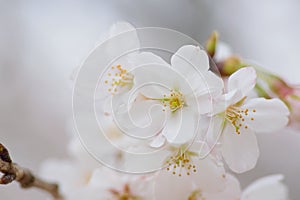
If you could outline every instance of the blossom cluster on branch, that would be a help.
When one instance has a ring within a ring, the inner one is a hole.
[[[58,185],[55,183],[50,183],[45,181],[34,175],[31,171],[20,166],[13,162],[11,158],[8,150],[0,143],[0,172],[3,173],[2,178],[1,176],[0,183],[1,185],[5,185],[9,184],[14,181],[20,182],[19,183],[22,188],[37,188],[45,191],[52,195],[52,196],[55,200],[59,200],[63,199],[62,195],[60,194]]]
[[[261,178],[242,190],[238,179],[232,174],[247,172],[255,167],[260,154],[256,134],[274,133],[289,125],[299,128],[300,89],[289,84],[281,78],[232,54],[229,47],[219,41],[216,31],[210,36],[204,49],[195,43],[181,46],[167,58],[142,46],[139,33],[144,33],[147,37],[147,32],[136,29],[128,22],[120,22],[113,25],[102,41],[102,45],[96,48],[77,73],[74,95],[82,96],[84,101],[73,100],[75,123],[81,142],[77,136],[73,138],[68,146],[70,159],[49,159],[43,163],[40,174],[44,179],[58,183],[62,194],[58,194],[58,185],[45,182],[12,162],[6,149],[0,144],[1,171],[4,175],[1,180],[1,184],[17,180],[22,184],[25,176],[30,178],[29,187],[38,187],[51,193],[54,198],[61,199],[63,195],[67,200],[85,199],[94,200],[167,200],[288,200],[288,188],[282,183],[284,176],[277,174]],[[97,85],[89,84],[95,82],[83,82],[79,74],[86,78],[98,77],[84,71],[88,68],[101,71]],[[121,54],[109,62],[109,66],[101,66],[107,59],[116,54]],[[99,127],[95,128],[93,121],[99,122]],[[91,102],[90,90],[95,93]],[[82,109],[79,116],[76,109]],[[86,102],[95,105],[86,106]],[[92,116],[88,111],[92,107]],[[162,29],[162,34],[167,33]],[[90,134],[99,129],[95,134]]]
[[[225,165],[234,173],[244,173],[254,168],[260,155],[256,134],[270,133],[283,129],[293,119],[297,119],[291,108],[298,101],[296,89],[292,88],[278,77],[264,71],[259,67],[243,63],[240,58],[224,53],[215,32],[210,36],[205,49],[195,45],[186,45],[179,48],[171,57],[169,62],[153,52],[140,50],[140,42],[136,29],[125,21],[113,25],[106,38],[112,40],[102,57],[122,49],[139,49],[117,58],[104,70],[97,89],[93,86],[96,92],[96,106],[100,112],[95,114],[101,122],[102,134],[109,143],[89,138],[96,146],[91,152],[96,149],[100,163],[93,159],[82,147],[78,139],[73,139],[70,145],[71,158],[67,160],[50,160],[44,163],[41,174],[51,180],[59,181],[62,191],[67,199],[95,199],[137,200],[152,199],[163,200],[167,199],[190,200],[263,200],[267,199],[278,200],[288,199],[287,188],[282,182],[283,175],[273,175],[259,179],[244,190],[241,189],[238,179],[228,171]],[[144,154],[145,160],[140,162],[127,155],[128,151],[134,154]],[[158,156],[150,158],[148,152],[157,152]],[[221,77],[215,72],[214,62],[219,70]],[[87,123],[86,132],[81,134],[89,134],[89,124]],[[268,83],[261,86],[261,79]],[[124,33],[126,37],[118,37]],[[85,95],[85,91],[81,91],[81,95]],[[95,62],[92,58],[89,63]]]

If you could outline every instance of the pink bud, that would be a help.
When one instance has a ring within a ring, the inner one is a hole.
[[[270,87],[273,92],[281,98],[286,98],[284,97],[288,96],[293,93],[294,89],[285,82],[285,81],[278,77],[274,76],[269,83],[270,83]]]
[[[288,107],[289,107],[290,111],[290,126],[292,127],[300,130],[300,86],[292,86],[287,83],[282,79],[276,76],[271,76],[271,79],[269,79],[270,88],[274,94],[285,102]]]
[[[300,87],[298,88],[293,88],[292,92],[286,95],[283,100],[286,102],[290,109],[291,114],[290,117],[290,124],[292,127],[300,130]]]

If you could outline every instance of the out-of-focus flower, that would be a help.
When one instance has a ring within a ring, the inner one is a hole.
[[[284,178],[282,175],[272,175],[265,177],[261,178],[254,182],[245,189],[242,194],[241,199],[242,200],[287,200],[289,199],[288,194],[288,190],[286,186],[282,182]]]
[[[229,45],[221,41],[219,41],[219,37],[218,33],[214,31],[210,36],[207,41],[205,47],[205,48],[207,52],[213,59],[216,63],[219,71],[222,76],[228,76],[232,74],[239,69],[243,67],[248,66],[238,57],[240,56],[233,55],[233,54]]]
[[[46,179],[50,181],[54,181],[59,183],[62,194],[67,197],[72,194],[76,191],[80,190],[88,185],[94,170],[102,166],[94,160],[85,150],[78,139],[73,139],[69,146],[70,154],[71,158],[62,160],[63,159],[50,159],[45,161],[41,166],[40,175]]]
[[[58,182],[61,188],[63,194],[68,197],[70,195],[74,193],[74,191],[79,191],[87,187],[90,183],[93,174],[96,169],[103,168],[103,165],[96,161],[87,151],[81,143],[81,141],[75,136],[70,142],[68,146],[68,150],[70,158],[68,159],[50,159],[45,161],[41,167],[40,173],[42,177],[51,181]],[[99,141],[98,151],[103,155],[99,156],[104,158],[111,163],[115,163],[115,165],[121,164],[122,158],[122,150],[135,147],[133,145],[144,145],[140,143],[136,143],[128,142],[127,138],[115,125],[110,117],[104,120],[103,126],[105,137],[112,143],[107,143]],[[87,131],[89,130],[87,126]]]
[[[218,68],[223,76],[228,76],[232,74],[243,67],[247,66],[246,65],[242,63],[241,59],[238,56],[232,55],[228,57],[221,62],[217,64]]]
[[[114,62],[113,62],[111,67],[108,69],[104,75],[106,77],[105,82],[103,85],[105,89],[101,93],[101,97],[121,92],[126,89],[130,89],[132,85],[132,75],[128,71],[132,65],[126,57],[131,56],[138,54],[138,50],[140,46],[140,44],[135,28],[130,24],[126,22],[119,22],[112,25],[107,33],[104,34],[100,43],[100,44],[104,43],[108,40],[108,44],[106,45],[105,54],[104,56],[108,57],[118,55],[118,52],[122,53],[132,49],[137,49],[137,52],[133,52],[119,58]],[[86,93],[85,90],[94,89],[95,85],[86,81],[85,83],[81,83],[82,90],[80,91],[83,95]],[[80,68],[77,68],[73,74],[72,78],[75,79],[76,75],[80,72]],[[107,67],[105,66],[98,66],[101,67]]]
[[[284,177],[281,175],[272,175],[261,178],[257,180],[251,184],[242,191],[241,192],[240,184],[236,177],[230,174],[226,174],[224,178],[226,182],[225,188],[221,192],[208,193],[204,191],[199,189],[194,190],[189,196],[189,200],[203,200],[201,199],[210,200],[270,200],[289,200],[288,194],[288,190],[285,184],[282,182]],[[186,188],[183,186],[182,184],[182,188]],[[180,192],[183,193],[183,191]]]
[[[254,87],[256,83],[256,74],[255,69],[251,67],[247,67],[239,70],[230,76],[228,80],[228,91],[222,98],[217,100],[217,105],[214,111],[217,115],[215,120],[219,120],[218,126],[223,130],[221,136],[221,148],[222,154],[230,169],[237,173],[241,173],[252,169],[256,164],[259,155],[259,151],[255,132],[272,132],[283,128],[288,122],[289,111],[283,102],[278,99],[273,99],[269,100],[262,98],[247,99],[247,95]]]
[[[95,200],[103,200],[107,199],[116,200],[153,200],[153,184],[152,177],[148,175],[144,175],[122,174],[106,168],[97,168],[93,173],[90,181],[88,185],[80,191],[72,193],[69,198],[71,200],[80,200],[84,199]]]
[[[216,46],[216,50],[214,56],[213,55],[213,60],[217,63],[224,61],[226,59],[232,55],[232,51],[230,46],[228,44],[221,41],[218,41]]]
[[[294,86],[290,85],[280,77],[267,71],[262,68],[258,66],[253,66],[256,68],[258,75],[258,83],[255,87],[256,92],[258,96],[263,97],[268,99],[275,98],[280,98],[289,108],[291,114],[290,117],[290,126],[297,129],[300,129],[300,91],[299,86]],[[209,53],[213,48],[214,50],[213,58],[216,63],[220,73],[224,78],[231,75],[238,70],[244,67],[252,65],[244,62],[242,58],[233,54],[229,45],[226,44],[221,41],[217,40],[216,34],[217,33],[213,32],[207,41],[206,49]]]
[[[103,42],[109,42],[105,47],[105,51],[107,55],[102,55],[103,57],[107,56],[111,56],[114,60],[110,67],[108,67],[103,75],[103,81],[100,85],[100,90],[99,95],[106,97],[112,95],[122,94],[128,92],[134,85],[135,81],[134,68],[148,63],[155,64],[153,63],[163,64],[165,63],[162,58],[152,53],[148,52],[140,52],[140,42],[137,33],[136,29],[130,24],[126,22],[118,22],[111,27],[108,33]],[[122,56],[115,58],[121,54]],[[104,65],[99,67],[105,67]],[[131,51],[134,49],[136,51]]]
[[[119,173],[111,169],[109,169],[99,165],[95,168],[91,168],[91,165],[86,164],[86,168],[76,162],[60,161],[52,162],[54,161],[44,163],[42,174],[44,177],[50,180],[54,180],[58,182],[61,188],[63,194],[66,200],[87,199],[91,200],[108,199],[149,200],[153,199],[151,195],[153,194],[152,177],[148,175],[131,175]]]
[[[223,190],[219,192],[209,193],[203,190],[197,189],[190,193],[188,200],[204,200],[202,199],[209,200],[289,200],[288,194],[288,190],[285,184],[282,182],[284,177],[281,175],[272,175],[261,178],[257,180],[251,184],[242,191],[241,192],[240,184],[237,178],[230,174],[226,174],[224,177],[226,185]],[[186,188],[182,185],[182,189]],[[182,184],[186,184],[183,181]],[[185,199],[183,198],[179,198],[178,199]],[[181,189],[181,194],[183,192]],[[176,200],[177,198],[173,198]]]
[[[140,43],[136,29],[128,22],[117,22],[111,26],[109,30],[103,37],[99,45],[104,45],[105,52],[102,56],[113,60],[110,66],[99,66],[100,69],[107,67],[104,71],[102,75],[102,81],[97,89],[101,91],[96,93],[96,99],[99,100],[107,99],[115,95],[120,95],[125,93],[132,89],[135,83],[134,68],[149,62],[154,63],[164,63],[163,59],[150,52],[140,52]],[[82,88],[84,88],[80,91],[84,96],[85,90],[89,91],[90,88],[95,89],[94,83],[84,82],[86,83],[80,83]],[[77,69],[73,76],[81,70]],[[121,98],[122,96],[117,97]]]
[[[300,88],[294,88],[292,92],[293,93],[287,94],[283,100],[284,100],[290,109],[291,114],[290,117],[290,125],[295,128],[300,129]]]
[[[290,118],[290,124],[293,128],[300,129],[300,86],[292,86],[287,83],[282,79],[280,77],[276,76],[269,75],[268,79],[268,83],[270,88],[273,93],[284,101],[289,108],[291,113]]]
[[[126,199],[150,200],[154,198],[150,197],[152,193],[150,180],[153,179],[149,176],[140,175],[131,175],[119,173],[102,165],[89,155],[87,151],[83,147],[79,140],[74,138],[69,145],[70,154],[71,158],[63,160],[53,159],[45,161],[41,167],[40,174],[43,177],[48,180],[57,182],[60,186],[61,191],[67,200],[84,199],[96,200],[101,199]],[[123,138],[119,131],[111,125],[107,128],[107,137],[115,141],[119,148],[133,148],[132,144],[127,142],[126,138]],[[115,149],[113,145],[104,147],[100,145],[98,147],[102,149],[103,154],[111,157],[111,160],[116,160],[121,159],[122,152]],[[148,194],[145,192],[149,191]]]

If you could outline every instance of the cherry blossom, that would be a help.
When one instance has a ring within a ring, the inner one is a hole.
[[[214,131],[221,129],[221,150],[224,158],[230,169],[238,173],[242,173],[251,169],[255,166],[259,155],[259,151],[255,132],[273,132],[281,129],[287,125],[288,121],[289,110],[281,100],[277,99],[251,98],[249,100],[247,96],[254,87],[256,83],[256,73],[254,68],[250,67],[246,67],[239,70],[230,76],[228,80],[228,89],[226,94],[216,100],[214,126]]]
[[[155,188],[154,195],[157,199],[172,199],[176,200],[185,199],[198,199],[199,196],[203,197],[207,197],[202,195],[218,193],[222,192],[225,188],[226,181],[226,174],[224,169],[222,165],[217,164],[212,156],[208,156],[202,159],[199,158],[200,154],[204,154],[208,150],[208,146],[204,143],[196,142],[188,149],[184,150],[184,146],[180,148],[173,148],[173,154],[166,160],[167,164],[166,168],[158,172],[154,179],[155,183],[154,190]]]
[[[143,101],[138,101],[139,107],[135,113],[130,111],[133,119],[135,115],[139,116],[139,120],[145,122],[146,125],[156,119],[167,118],[163,126],[160,124],[154,127],[161,127],[161,130],[157,129],[151,131],[157,134],[160,132],[159,143],[163,144],[161,134],[169,143],[176,144],[183,144],[192,140],[198,133],[199,123],[201,123],[201,116],[212,110],[212,100],[213,96],[222,94],[223,84],[223,80],[209,70],[209,59],[205,51],[196,46],[188,45],[180,48],[171,58],[171,65],[164,63],[149,66],[145,65],[135,70],[136,78],[136,85],[140,86],[139,91],[139,95],[143,97]],[[155,108],[155,112],[152,117],[148,112],[151,108]]]

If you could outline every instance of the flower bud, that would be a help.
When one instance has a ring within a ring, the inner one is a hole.
[[[216,48],[218,40],[218,34],[215,30],[214,33],[213,31],[206,43],[206,49],[208,54],[212,57],[214,57],[216,50]]]
[[[285,96],[284,100],[288,105],[290,109],[291,114],[290,117],[290,124],[292,127],[300,130],[300,87],[298,88],[293,88],[293,92]]]
[[[220,68],[222,75],[228,76],[232,74],[239,69],[245,66],[242,62],[240,58],[236,56],[231,56],[229,57],[225,60],[223,62],[221,70]]]
[[[275,94],[284,101],[289,108],[290,110],[290,126],[292,126],[292,127],[300,130],[300,87],[295,87],[291,86],[282,79],[281,78],[276,76],[272,76],[269,80],[270,89],[271,89],[274,94]]]

